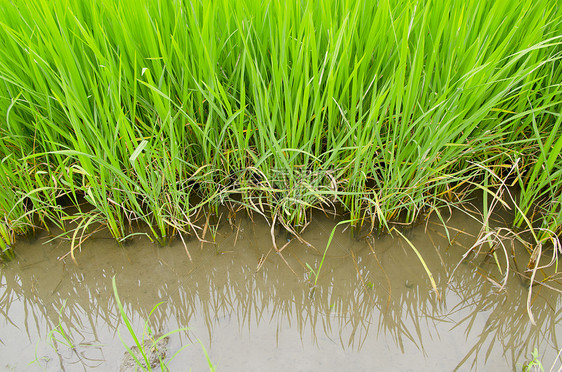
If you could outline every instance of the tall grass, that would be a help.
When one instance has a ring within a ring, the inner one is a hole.
[[[465,201],[468,190],[478,187],[492,190],[512,175],[510,182],[521,186],[517,224],[533,223],[545,240],[560,233],[562,225],[560,199],[561,190],[562,10],[557,0],[523,0],[516,2],[365,0],[289,1],[224,0],[195,2],[177,0],[143,1],[16,0],[0,4],[0,186],[0,245],[5,251],[17,235],[37,226],[74,226],[73,237],[83,233],[95,222],[103,223],[118,241],[127,238],[133,221],[147,225],[154,240],[163,244],[177,233],[197,232],[194,215],[203,207],[212,212],[221,204],[241,205],[298,231],[307,225],[312,207],[330,210],[340,205],[355,223],[388,230],[390,221],[413,222],[423,213],[438,212],[439,206]],[[75,208],[61,209],[62,200]]]

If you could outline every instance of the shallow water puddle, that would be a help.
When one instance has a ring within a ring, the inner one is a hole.
[[[48,243],[45,237],[17,246],[17,259],[2,267],[0,294],[0,351],[1,369],[62,371],[99,370],[119,370],[125,350],[119,334],[130,347],[134,344],[119,314],[113,294],[112,278],[115,274],[118,291],[136,333],[141,337],[145,321],[156,304],[165,301],[152,315],[150,325],[159,334],[187,326],[190,331],[173,334],[168,341],[167,361],[172,371],[208,371],[202,344],[218,371],[292,371],[343,370],[366,371],[386,369],[395,371],[494,370],[518,370],[536,347],[548,371],[560,348],[555,335],[561,330],[560,298],[555,291],[535,287],[532,308],[538,326],[531,325],[526,311],[527,283],[517,274],[510,275],[507,286],[501,291],[485,276],[501,278],[493,261],[483,256],[460,265],[448,283],[463,253],[471,246],[480,227],[461,213],[448,222],[454,243],[450,245],[436,220],[403,233],[421,253],[436,280],[439,299],[415,253],[405,240],[386,236],[378,239],[354,239],[348,231],[337,230],[320,273],[317,287],[312,290],[308,265],[317,270],[334,222],[317,215],[303,236],[313,247],[292,240],[283,251],[283,258],[274,252],[268,224],[239,217],[233,226],[224,225],[216,233],[216,243],[201,243],[193,239],[185,243],[194,260],[190,262],[180,241],[166,247],[158,247],[139,237],[122,249],[110,239],[99,237],[88,240],[76,255],[78,266],[68,257],[57,260],[69,251],[70,243],[60,241]],[[277,247],[285,245],[291,237],[278,232]],[[188,344],[172,361],[168,358]]]

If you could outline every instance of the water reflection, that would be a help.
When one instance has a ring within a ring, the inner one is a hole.
[[[321,272],[318,285],[312,292],[306,264],[318,269],[326,241],[334,223],[315,218],[303,237],[316,249],[293,241],[283,252],[283,258],[273,252],[269,227],[240,217],[234,229],[224,225],[218,232],[215,244],[187,243],[194,261],[189,261],[181,244],[160,248],[140,240],[121,249],[103,237],[89,240],[77,256],[79,267],[70,260],[56,260],[68,251],[66,242],[41,244],[44,240],[20,244],[17,259],[2,268],[0,299],[2,349],[0,355],[3,367],[57,370],[117,369],[125,350],[117,334],[124,330],[112,292],[111,279],[115,274],[122,302],[138,333],[142,333],[144,322],[159,301],[167,301],[151,316],[151,327],[162,332],[187,325],[192,330],[171,340],[172,353],[184,344],[201,340],[220,370],[282,370],[295,365],[303,370],[338,369],[372,370],[373,366],[395,370],[482,370],[514,368],[536,347],[545,354],[543,362],[549,364],[560,349],[555,332],[560,329],[560,298],[546,288],[536,289],[533,305],[537,326],[531,326],[526,313],[526,288],[518,275],[511,275],[505,290],[499,292],[484,276],[497,270],[493,263],[475,261],[460,265],[449,284],[450,276],[462,254],[472,244],[477,226],[469,225],[462,215],[448,222],[462,231],[451,246],[438,224],[434,223],[405,232],[409,240],[420,250],[437,283],[438,298],[417,256],[404,241],[387,237],[355,241],[348,232],[337,232]],[[172,369],[205,370],[206,363],[199,348],[190,347],[171,363]],[[124,341],[130,344],[131,338],[124,333]]]

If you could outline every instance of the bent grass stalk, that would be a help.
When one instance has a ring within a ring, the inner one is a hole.
[[[317,286],[319,276],[324,262],[329,248],[332,241],[335,233],[337,229],[340,225],[352,223],[356,221],[350,220],[344,220],[346,221],[341,221],[332,229],[321,260],[317,269],[316,270],[311,267],[310,264],[306,263],[306,266],[310,271],[314,278],[313,287]],[[390,231],[390,233],[395,232],[403,238],[415,253],[427,274],[433,288],[438,298],[441,298],[432,274],[419,251],[410,241],[407,237],[403,235],[400,231],[393,227]]]
[[[407,243],[412,249],[415,253],[427,274],[433,288],[436,293],[438,299],[440,296],[438,289],[437,289],[435,281],[432,274],[419,251],[400,231],[394,228],[390,231],[396,231]]]
[[[310,271],[314,277],[313,287],[317,286],[318,279],[324,262],[329,248],[334,236],[337,229],[340,225],[347,224],[355,222],[354,220],[344,220],[346,221],[341,221],[335,225],[331,232],[322,257],[318,267],[315,271],[307,262],[306,266]]]

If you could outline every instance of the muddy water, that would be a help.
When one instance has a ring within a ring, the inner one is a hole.
[[[548,371],[561,347],[556,336],[561,330],[560,298],[555,291],[535,286],[532,308],[537,325],[531,325],[526,310],[527,289],[525,279],[516,273],[513,261],[507,285],[500,291],[495,283],[503,278],[492,260],[481,255],[460,265],[452,275],[463,253],[471,246],[480,227],[466,215],[458,214],[448,222],[451,245],[437,219],[404,233],[422,255],[436,282],[436,293],[413,249],[402,238],[355,239],[347,231],[337,230],[320,273],[317,286],[313,290],[307,264],[317,270],[334,221],[316,215],[303,236],[311,246],[300,243],[283,233],[276,232],[278,248],[288,243],[281,255],[274,252],[269,225],[238,216],[233,225],[224,225],[216,233],[214,243],[201,243],[193,239],[158,248],[140,235],[123,248],[102,235],[89,239],[75,255],[76,263],[67,255],[71,244],[61,240],[49,242],[47,235],[16,246],[17,258],[1,268],[0,307],[0,369],[39,371],[119,370],[126,347],[134,344],[119,313],[112,289],[113,276],[134,331],[142,338],[144,324],[155,305],[165,300],[150,316],[150,327],[160,334],[184,327],[190,330],[170,335],[166,362],[172,371],[209,370],[203,346],[217,371],[364,371],[381,370],[404,371],[502,371],[519,370],[536,347]],[[513,245],[520,271],[524,266],[521,246]],[[170,357],[183,347],[182,351],[170,362]],[[193,260],[187,259],[186,247]]]

